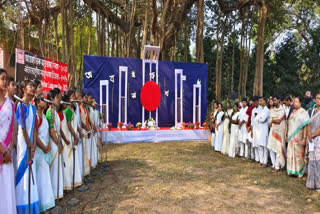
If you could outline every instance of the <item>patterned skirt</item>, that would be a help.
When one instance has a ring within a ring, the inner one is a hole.
[[[314,151],[310,152],[309,153],[308,175],[306,184],[307,188],[312,189],[320,189],[320,136],[319,136],[313,140],[314,146]]]

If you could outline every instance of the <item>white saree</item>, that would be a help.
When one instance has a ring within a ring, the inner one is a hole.
[[[27,107],[23,104],[19,104],[17,108],[17,120],[19,124],[18,128],[17,145],[17,162],[18,164],[16,178],[16,193],[17,213],[28,213],[28,203],[29,199],[28,195],[29,187],[29,165],[27,145],[24,138],[23,133],[23,129],[25,128],[29,138],[30,142],[33,143],[33,133],[35,128],[36,114],[36,109],[33,105],[29,103]],[[31,164],[32,172],[31,177],[35,178],[31,182],[30,190],[31,192],[30,205],[31,213],[40,213],[40,208],[36,176],[36,169],[35,164]]]
[[[11,213],[15,214],[17,210],[16,207],[15,184],[14,179],[15,179],[14,168],[13,163],[5,163],[7,164],[2,163],[2,157],[0,154],[0,187],[1,193],[3,197],[0,201],[0,211],[4,213]],[[13,133],[14,119],[14,105],[9,98],[5,98],[4,102],[0,107],[0,125],[1,129],[0,136],[0,141],[1,145],[4,149],[8,149],[12,140]]]
[[[46,154],[44,152],[41,148],[37,146],[36,151],[37,160],[36,161],[36,175],[38,191],[40,204],[40,211],[43,212],[55,206],[55,200],[51,182],[50,169],[49,167],[51,163],[52,159],[50,153]],[[39,123],[41,123],[38,129],[38,136],[42,143],[46,146],[50,143],[49,140],[50,136],[49,135],[49,126],[47,120],[44,115],[41,115],[41,119],[39,116],[38,119]]]
[[[50,152],[52,160],[50,166],[50,171],[52,188],[54,193],[55,199],[64,197],[63,196],[63,172],[62,159],[61,161],[62,156],[58,151],[58,147],[55,143],[51,137],[50,138],[51,148],[51,152]],[[50,129],[54,129],[54,132],[58,135],[56,136],[60,136],[60,121],[59,116],[55,110],[52,114],[52,110],[48,110],[46,115],[47,121],[48,119],[49,127]],[[59,195],[58,192],[58,178],[59,180]],[[58,165],[58,160],[60,160],[59,163]],[[58,167],[59,164],[59,168]]]

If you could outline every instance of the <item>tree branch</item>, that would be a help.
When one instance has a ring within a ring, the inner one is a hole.
[[[120,27],[120,28],[123,32],[128,33],[130,29],[130,23],[127,22],[120,18],[111,11],[106,5],[103,1],[99,0],[83,0],[85,4],[86,3],[89,7],[91,4],[91,7],[94,11],[99,12],[99,10],[104,17],[108,18],[109,21]],[[135,21],[135,26],[138,27],[142,24],[141,23],[137,23],[137,21]],[[110,3],[115,2],[113,1],[109,1]],[[118,4],[120,3],[115,3]]]

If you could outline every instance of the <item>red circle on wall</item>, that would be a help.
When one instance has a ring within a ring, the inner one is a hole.
[[[141,90],[140,97],[141,102],[143,107],[148,111],[153,111],[157,109],[160,104],[161,98],[161,94],[159,86],[154,82],[153,81],[149,81],[145,83]]]

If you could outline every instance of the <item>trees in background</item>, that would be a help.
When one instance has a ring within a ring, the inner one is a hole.
[[[208,98],[210,102],[214,99],[221,101],[233,93],[237,93],[239,97],[255,95],[270,95],[274,93],[285,93],[303,94],[306,89],[315,91],[319,89],[320,62],[319,64],[320,18],[319,1],[305,0],[191,0],[9,0],[1,0],[0,5],[0,45],[13,55],[16,47],[30,51],[48,58],[55,59],[69,64],[69,76],[70,86],[81,86],[83,54],[106,56],[142,58],[143,46],[148,44],[161,46],[161,60],[167,60],[189,62],[207,63],[209,68],[208,75]],[[292,87],[294,83],[298,87]]]

